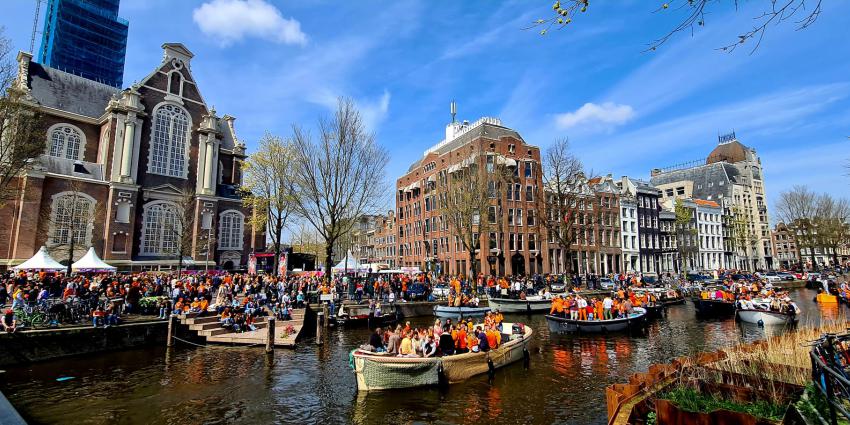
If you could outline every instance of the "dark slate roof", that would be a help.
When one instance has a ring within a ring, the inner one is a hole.
[[[32,62],[29,67],[28,83],[33,97],[42,105],[65,111],[90,117],[97,118],[103,114],[108,103],[112,96],[122,93],[119,89]]]
[[[732,184],[737,183],[740,177],[740,171],[735,165],[723,162],[720,162],[679,170],[672,171],[656,175],[651,177],[652,184],[656,186],[681,181],[691,181],[694,183],[693,192],[693,198],[702,199],[717,201],[723,197],[728,197],[732,195]],[[722,181],[723,185],[718,184]]]

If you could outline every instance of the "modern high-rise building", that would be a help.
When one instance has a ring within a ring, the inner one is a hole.
[[[48,0],[39,60],[43,65],[111,86],[122,87],[129,22],[118,16],[120,0]]]

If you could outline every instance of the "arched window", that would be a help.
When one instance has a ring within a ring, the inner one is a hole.
[[[244,215],[240,212],[233,210],[229,210],[222,213],[219,220],[219,250],[241,250],[243,247],[243,231]]]
[[[143,221],[141,245],[141,255],[173,255],[178,253],[180,239],[182,232],[180,209],[175,205],[171,203],[163,201],[156,201],[145,205],[143,213]]]
[[[84,146],[84,137],[82,132],[77,128],[73,126],[65,124],[60,124],[52,127],[48,130],[49,144],[49,150],[48,154],[51,156],[75,160],[80,159],[81,147]]]
[[[53,196],[51,212],[49,245],[53,246],[70,245],[73,237],[74,246],[80,248],[89,246],[94,222],[94,208],[96,201],[88,195],[78,192],[63,192]]]
[[[154,116],[152,140],[150,148],[149,165],[148,171],[157,174],[175,177],[185,178],[187,170],[186,153],[189,124],[189,117],[186,111],[177,105],[165,104],[156,110]]]

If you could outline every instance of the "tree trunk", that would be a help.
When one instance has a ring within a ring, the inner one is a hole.
[[[281,246],[282,230],[283,225],[281,217],[278,217],[275,226],[275,247],[274,270],[273,276],[279,276],[279,266]]]
[[[326,256],[325,263],[325,277],[329,283],[330,280],[330,274],[332,270],[333,264],[332,265],[333,257],[333,245],[330,241],[326,241],[327,245],[325,251]]]
[[[68,257],[68,262],[66,275],[69,276],[71,275],[72,271],[73,256],[75,247],[75,239],[74,230],[73,227],[70,231],[70,245]]]

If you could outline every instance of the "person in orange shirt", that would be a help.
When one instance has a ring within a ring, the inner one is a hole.
[[[487,331],[485,333],[490,349],[494,349],[498,347],[499,341],[498,341],[500,334],[491,326],[487,327]]]
[[[595,304],[595,311],[594,318],[597,320],[602,320],[603,318],[603,310],[604,310],[602,301],[598,299],[596,299]]]
[[[468,352],[468,343],[466,327],[462,323],[458,330],[457,335],[456,353],[461,354]]]
[[[550,309],[550,315],[556,313],[559,315],[563,314],[564,308],[564,302],[560,295],[552,300],[552,305]]]

